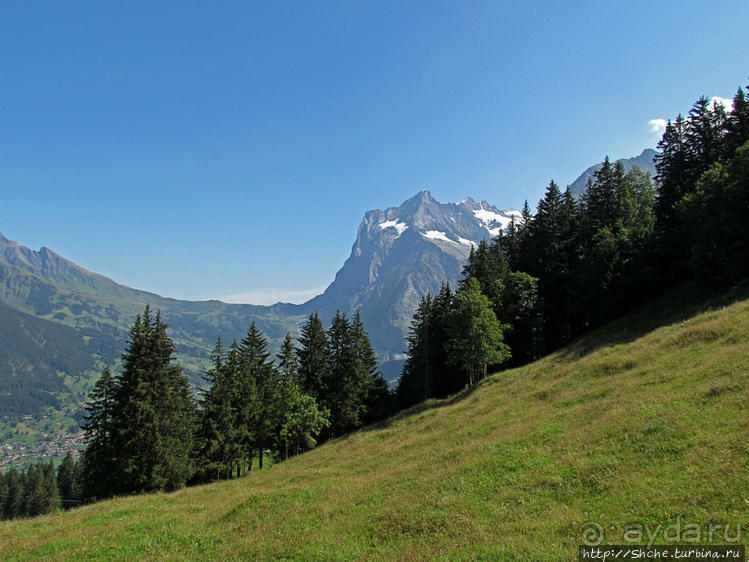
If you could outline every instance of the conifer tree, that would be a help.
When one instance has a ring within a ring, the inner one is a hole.
[[[115,419],[117,429],[115,444],[118,449],[117,475],[121,478],[121,492],[130,493],[159,490],[173,490],[183,486],[192,473],[191,455],[194,427],[194,406],[188,382],[180,367],[173,364],[175,349],[159,313],[152,319],[148,305],[142,317],[138,317],[131,331],[129,344],[123,358],[123,371],[117,381]]]
[[[363,424],[371,423],[384,418],[389,414],[391,397],[387,384],[378,368],[379,363],[366,330],[359,311],[357,309],[351,327],[351,334],[354,348],[356,376],[361,382],[365,389],[364,395],[365,409],[362,419]]]
[[[236,372],[231,367],[232,362],[236,362],[236,356],[226,362],[220,336],[211,355],[213,363],[212,368],[207,371],[205,377],[207,388],[202,394],[199,431],[197,437],[198,480],[220,479],[230,477],[236,464],[240,457],[235,407],[235,396],[237,389],[233,387],[236,380]],[[234,345],[234,353],[237,353]]]
[[[241,366],[243,377],[247,377],[254,382],[256,400],[247,423],[252,428],[253,440],[253,447],[258,450],[259,460],[259,468],[263,469],[263,452],[271,446],[278,423],[277,401],[278,397],[278,385],[274,367],[267,349],[267,341],[253,321],[247,335],[242,341],[240,346]]]
[[[278,373],[280,384],[291,383],[298,384],[299,380],[299,363],[291,335],[287,332],[281,347],[280,351],[277,355],[278,362]]]
[[[77,505],[80,499],[80,495],[78,483],[78,469],[77,464],[69,450],[57,471],[57,487],[61,502],[62,508],[69,509]]]
[[[84,499],[89,500],[106,497],[116,492],[115,467],[117,460],[117,451],[114,445],[115,433],[115,381],[109,368],[105,368],[102,374],[89,395],[89,399],[85,407],[86,412],[85,418],[86,422],[82,427],[86,436],[86,448],[81,457],[81,494]]]
[[[4,512],[6,500],[8,496],[8,487],[5,474],[2,472],[0,472],[0,520],[4,518]]]
[[[24,482],[22,475],[14,468],[5,473],[6,494],[2,515],[4,519],[12,519],[23,516],[23,504]]]
[[[322,400],[322,404],[331,411],[331,430],[333,436],[341,435],[359,427],[366,413],[366,406],[365,401],[367,393],[368,380],[362,369],[357,367],[358,362],[357,351],[351,324],[345,314],[338,311],[331,322],[331,326],[328,332],[328,379],[325,385],[327,391]]]
[[[432,340],[430,340],[430,324],[433,316],[431,294],[427,293],[421,300],[414,314],[409,327],[409,333],[407,337],[408,347],[407,358],[401,374],[396,392],[398,404],[401,408],[406,408],[421,401],[424,401],[433,396],[433,380],[435,373],[432,363],[435,359]]]
[[[308,322],[302,326],[297,349],[297,355],[299,363],[299,384],[303,393],[314,396],[320,404],[327,390],[325,385],[328,378],[329,359],[328,354],[328,339],[327,334],[318,314],[315,312],[310,315]]]

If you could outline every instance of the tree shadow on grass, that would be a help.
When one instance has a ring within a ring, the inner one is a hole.
[[[562,359],[573,360],[586,356],[600,349],[616,345],[630,343],[661,327],[685,321],[698,314],[726,307],[736,302],[749,298],[749,282],[745,282],[730,290],[719,295],[706,296],[704,291],[691,284],[685,284],[658,297],[653,298],[622,317],[580,336],[556,352]]]
[[[749,282],[745,282],[726,292],[708,297],[699,288],[692,284],[685,284],[658,297],[653,298],[622,317],[580,336],[556,352],[561,359],[568,361],[578,359],[591,354],[600,349],[620,344],[630,343],[661,327],[684,321],[698,314],[712,310],[719,309],[749,298]],[[467,398],[478,389],[497,382],[496,378],[490,376],[475,384],[443,399],[431,399],[399,412],[389,418],[369,425],[359,430],[365,432],[386,428],[403,419],[435,409],[455,404]],[[520,367],[527,367],[533,363]]]

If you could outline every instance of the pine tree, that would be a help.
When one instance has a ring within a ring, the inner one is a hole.
[[[83,498],[89,500],[106,497],[115,493],[116,488],[115,475],[115,466],[117,459],[117,451],[114,446],[114,424],[115,394],[116,390],[115,381],[110,370],[106,367],[89,396],[89,400],[85,407],[87,413],[85,417],[86,422],[82,427],[86,435],[86,447],[81,458],[81,494]]]
[[[49,513],[61,509],[62,505],[57,483],[56,471],[54,466],[54,462],[50,459],[48,463],[42,467],[43,493],[43,513]]]
[[[359,311],[357,309],[351,327],[351,336],[354,348],[356,377],[364,388],[364,413],[362,417],[362,424],[370,423],[382,419],[390,413],[390,394],[387,383],[378,369],[379,362],[373,348]]]
[[[328,379],[325,385],[327,391],[322,400],[322,404],[331,411],[331,431],[333,436],[341,435],[359,427],[366,413],[367,380],[361,370],[357,369],[357,352],[351,324],[345,314],[338,311],[331,322],[331,326],[328,332]]]
[[[249,370],[245,368],[245,363],[240,346],[235,340],[232,344],[224,365],[223,379],[225,383],[226,395],[230,402],[228,407],[230,411],[226,413],[227,405],[224,406],[224,414],[228,419],[221,426],[233,428],[231,432],[225,430],[222,434],[227,441],[227,450],[231,452],[231,456],[237,476],[241,475],[242,465],[242,460],[249,459],[249,468],[252,468],[252,451],[255,437],[254,418],[258,407],[256,382]]]
[[[241,366],[244,375],[254,382],[256,400],[254,409],[250,413],[249,425],[252,429],[253,437],[253,447],[258,450],[259,460],[259,468],[263,469],[263,461],[264,451],[271,446],[278,424],[279,413],[277,409],[278,391],[278,383],[273,364],[269,359],[270,354],[267,350],[267,341],[253,321],[247,335],[242,341],[240,346]]]
[[[5,473],[5,478],[7,494],[2,515],[4,519],[12,519],[23,516],[23,504],[24,482],[23,476],[14,468]]]
[[[310,315],[308,322],[302,326],[299,341],[299,346],[296,351],[299,363],[299,384],[303,393],[311,395],[317,399],[318,403],[322,403],[322,398],[327,392],[325,385],[328,378],[329,359],[328,354],[328,339],[327,334],[316,311]]]
[[[69,450],[57,471],[57,487],[61,502],[63,508],[68,509],[75,506],[79,503],[80,497],[80,493],[78,483],[78,469],[77,464]]]
[[[739,87],[736,94],[733,99],[733,109],[727,118],[726,147],[725,153],[728,158],[732,157],[737,149],[745,143],[749,138],[749,102],[743,90]]]
[[[5,508],[6,500],[8,496],[8,486],[4,472],[0,472],[0,520],[4,519],[4,512]]]
[[[27,517],[34,517],[46,513],[44,473],[41,465],[32,464],[27,467],[21,504],[21,515]]]
[[[188,382],[180,367],[172,364],[175,352],[174,345],[166,334],[166,325],[161,321],[160,312],[153,321],[147,306],[142,319],[132,328],[130,344],[123,358],[123,371],[117,389],[117,444],[120,448],[120,460],[118,468],[123,480],[122,491],[128,493],[159,490],[173,490],[183,486],[192,473],[191,452],[194,427],[194,406]]]
[[[291,335],[287,332],[279,353],[276,356],[278,360],[278,371],[279,381],[283,384],[289,382],[298,383],[299,379],[299,363]]]
[[[233,347],[234,356],[226,362],[220,336],[211,355],[213,363],[212,368],[206,372],[205,379],[208,387],[202,394],[199,430],[197,436],[197,445],[198,473],[195,478],[203,481],[231,477],[234,467],[240,457],[235,407],[235,397],[237,390],[234,386],[236,374],[231,364],[237,362],[236,341]]]
[[[84,495],[89,498],[116,494],[160,490],[172,490],[183,486],[192,473],[191,454],[195,419],[194,404],[187,379],[180,368],[173,364],[175,349],[158,312],[154,319],[147,305],[143,315],[138,315],[132,328],[123,360],[122,372],[114,381],[107,371],[99,382],[89,404],[89,421],[84,427],[90,438],[83,462]]]

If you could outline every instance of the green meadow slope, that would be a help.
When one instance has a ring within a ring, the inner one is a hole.
[[[37,519],[0,524],[2,559],[259,559],[340,560],[365,559],[430,560],[435,558],[513,560],[576,560],[584,525],[589,540],[600,527],[608,544],[637,539],[634,526],[625,537],[625,526],[638,522],[646,543],[648,530],[662,544],[681,531],[681,542],[725,543],[739,532],[743,543],[749,543],[749,349],[749,300],[741,300],[691,316],[670,306],[651,307],[599,331],[534,364],[491,376],[471,392],[419,406],[376,428],[357,433],[245,478],[162,494],[117,499]]]

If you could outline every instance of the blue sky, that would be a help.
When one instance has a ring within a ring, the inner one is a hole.
[[[700,95],[730,97],[749,81],[749,3],[743,0],[718,3],[675,2],[388,2],[371,2],[0,2],[0,233],[34,249],[45,245],[83,266],[131,286],[178,298],[203,299],[250,292],[257,303],[305,296],[329,283],[348,255],[365,210],[395,206],[425,187],[440,201],[458,201],[469,195],[502,208],[537,202],[551,178],[564,186],[604,156],[631,157],[658,143],[647,122],[685,112]]]

